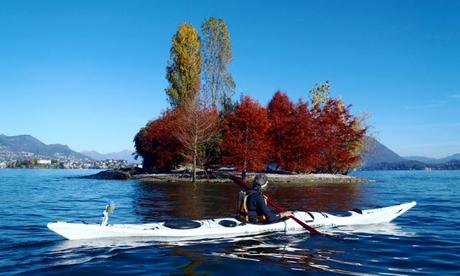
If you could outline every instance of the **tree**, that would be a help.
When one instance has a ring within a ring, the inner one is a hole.
[[[226,24],[224,20],[211,17],[204,22],[201,27],[203,48],[202,49],[204,78],[203,95],[211,98],[212,107],[221,110],[227,103],[231,98],[234,92],[235,86],[232,76],[228,69],[228,66],[232,59],[232,55],[230,41],[230,35]]]
[[[178,114],[174,111],[165,111],[160,118],[150,122],[136,134],[134,140],[136,152],[136,156],[141,156],[143,159],[143,168],[148,170],[152,169],[169,170],[177,166],[183,162],[184,158],[181,153],[183,150],[182,145],[178,139],[173,134],[175,131],[175,121],[177,121]]]
[[[284,169],[289,171],[304,172],[310,172],[316,168],[317,159],[316,157],[317,145],[315,135],[315,125],[307,103],[300,101],[294,105],[289,99],[287,95],[279,91],[277,91],[268,105],[268,115],[270,122],[270,135],[272,143],[272,160]]]
[[[317,105],[317,104],[321,107],[326,103],[332,99],[331,95],[330,94],[330,88],[331,88],[329,79],[323,84],[317,83],[309,92],[309,94],[311,101],[313,105]]]
[[[294,107],[288,96],[284,93],[277,91],[269,103],[267,109],[270,126],[269,134],[272,142],[271,161],[284,167],[286,157],[287,159],[286,151],[289,147],[291,142],[289,135],[293,128],[293,123]]]
[[[177,109],[178,119],[176,122],[174,135],[180,142],[183,148],[182,154],[187,162],[192,162],[192,181],[195,182],[196,178],[196,168],[202,156],[203,158],[206,145],[216,136],[218,129],[218,114],[216,110],[204,107],[200,104],[199,98],[195,98],[187,107]]]
[[[350,114],[350,106],[345,106],[344,102],[337,99],[327,101],[321,109],[317,103],[314,111],[318,126],[317,130],[318,134],[320,151],[318,156],[319,162],[316,170],[320,172],[335,173],[340,173],[347,174],[353,167],[353,165],[358,163],[360,159],[360,154],[357,154],[357,147],[360,147],[361,142],[365,135],[366,129],[356,129],[357,119]]]
[[[187,103],[187,100],[198,96],[200,88],[201,72],[202,68],[201,51],[201,43],[197,32],[194,27],[190,24],[183,23],[177,31],[172,40],[172,46],[170,52],[170,59],[169,64],[167,67],[167,79],[169,82],[169,86],[166,90],[170,103],[173,108],[180,107]]]
[[[372,114],[368,113],[361,113],[356,116],[355,123],[353,127],[355,131],[359,132],[364,130],[364,136],[357,145],[354,149],[352,153],[353,155],[362,157],[366,153],[370,153],[372,146],[373,138],[369,131],[371,127],[368,123],[367,119],[368,120]],[[362,158],[360,158],[353,164],[351,164],[351,168],[356,168],[362,166]]]
[[[359,166],[361,159],[361,154],[366,147],[366,142],[365,135],[367,128],[364,124],[364,119],[362,120],[350,114],[350,109],[351,105],[347,106],[341,99],[333,99],[330,94],[330,82],[326,80],[325,84],[316,84],[314,88],[310,90],[310,96],[313,106],[311,111],[315,124],[316,143],[319,151],[315,154],[317,162],[316,171],[334,173],[346,173],[352,169]]]
[[[318,150],[318,140],[316,134],[316,130],[318,126],[313,119],[308,103],[305,103],[300,100],[294,107],[294,110],[291,122],[291,129],[288,133],[287,138],[286,138],[289,142],[285,151],[283,166],[288,170],[306,173],[313,171],[316,167],[318,162],[317,154]]]
[[[227,164],[235,166],[242,171],[242,176],[244,180],[247,170],[259,170],[264,169],[269,156],[270,144],[270,140],[268,135],[269,123],[266,109],[247,95],[236,107],[235,112],[229,112],[225,118],[224,129],[224,136],[222,144],[223,156],[223,161]]]

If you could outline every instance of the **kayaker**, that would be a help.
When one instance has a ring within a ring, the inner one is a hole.
[[[239,218],[243,221],[253,223],[271,223],[276,222],[285,217],[292,215],[292,211],[287,211],[279,213],[271,211],[267,205],[267,197],[263,195],[262,190],[266,189],[268,182],[268,177],[264,174],[257,174],[252,184],[252,189],[240,192],[239,209]]]

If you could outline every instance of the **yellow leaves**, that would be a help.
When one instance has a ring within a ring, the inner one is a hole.
[[[170,64],[167,68],[167,78],[170,84],[170,85],[166,90],[170,102],[173,108],[180,107],[186,105],[187,101],[198,96],[200,87],[202,65],[201,56],[201,45],[200,38],[195,28],[190,24],[183,22],[172,39],[172,46],[170,52]]]

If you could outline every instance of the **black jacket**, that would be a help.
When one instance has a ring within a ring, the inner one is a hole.
[[[265,223],[270,223],[278,221],[281,217],[279,213],[275,213],[269,209],[265,202],[263,194],[257,190],[249,190],[248,192],[249,194],[246,203],[248,211],[249,222],[253,223],[257,223],[257,216],[264,215],[266,219]]]

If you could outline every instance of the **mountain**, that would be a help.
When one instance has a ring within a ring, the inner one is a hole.
[[[72,150],[67,145],[55,144],[47,145],[30,135],[7,136],[2,134],[0,137],[0,161],[4,161],[23,160],[33,158],[38,158],[53,159],[62,161],[67,160],[86,160],[91,159],[86,156]]]
[[[451,155],[450,155],[446,157],[438,159],[434,158],[419,156],[411,156],[405,157],[406,159],[418,161],[428,164],[439,164],[444,163],[455,160],[460,160],[460,153],[455,154]]]
[[[444,163],[432,165],[433,169],[442,170],[460,170],[460,159],[452,159],[454,160],[450,160]]]
[[[364,166],[359,169],[364,170],[419,170],[434,169],[438,169],[436,168],[432,168],[428,165],[422,162],[411,160],[402,160],[404,161],[394,162],[385,162],[369,164]]]
[[[435,158],[426,157],[420,156],[406,156],[405,158],[409,160],[412,160],[422,162],[428,164],[434,164],[439,163],[439,160]]]
[[[133,152],[128,150],[121,150],[123,151],[104,154],[94,151],[85,151],[79,152],[82,154],[89,157],[99,161],[104,160],[110,159],[121,160],[125,160],[129,162],[130,163],[140,163],[143,161],[139,160],[135,160],[133,154]]]
[[[438,159],[425,157],[415,156],[406,157],[406,158],[400,156],[385,146],[372,137],[366,137],[368,144],[368,148],[362,156],[363,160],[363,164],[359,170],[460,170],[460,154],[455,154],[444,158]]]
[[[382,144],[375,139],[371,137],[366,137],[367,141],[368,147],[364,154],[362,155],[363,161],[363,167],[375,166],[376,164],[385,163],[394,163],[403,162],[407,160],[405,159],[394,152],[387,147]]]
[[[460,160],[460,153],[455,154],[451,155],[450,155],[446,157],[439,159],[442,163],[456,160]]]

